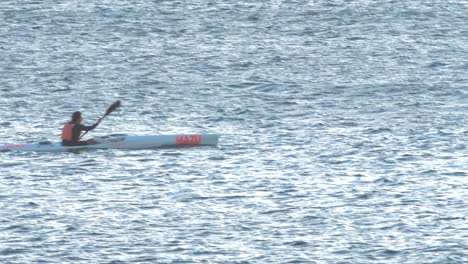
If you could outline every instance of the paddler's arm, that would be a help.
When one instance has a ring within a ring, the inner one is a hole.
[[[91,126],[80,125],[80,130],[83,131],[90,131],[94,129],[99,125],[100,121],[100,119],[98,122]]]

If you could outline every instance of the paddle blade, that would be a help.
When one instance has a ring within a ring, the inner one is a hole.
[[[121,102],[122,101],[118,100],[115,102],[110,106],[108,108],[104,116],[106,116],[113,112],[115,110],[119,107],[121,106]]]

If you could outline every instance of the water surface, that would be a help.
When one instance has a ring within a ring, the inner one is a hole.
[[[0,153],[0,261],[6,263],[405,263],[468,263],[467,178],[467,121],[468,1],[318,1],[235,1],[227,4],[210,1],[86,1],[6,1],[0,2],[0,82],[0,144],[59,140],[60,129],[75,109],[85,112],[85,122],[92,124],[114,100],[122,100],[124,106],[105,119],[97,129],[87,135],[96,137],[116,133],[147,135],[171,133],[216,133],[222,135],[218,147],[126,151],[104,150],[75,153]]]

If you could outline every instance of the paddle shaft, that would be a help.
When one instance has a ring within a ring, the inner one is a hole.
[[[78,138],[80,139],[86,135],[90,130],[86,131]],[[101,117],[98,121],[97,123],[99,124],[104,117]]]
[[[107,116],[111,113],[121,105],[121,103],[118,99],[118,101],[114,102],[107,110],[105,114],[100,118],[99,119],[97,123],[98,124]],[[90,131],[86,131],[78,138],[80,139]]]

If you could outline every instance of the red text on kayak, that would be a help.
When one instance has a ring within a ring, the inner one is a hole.
[[[201,135],[184,135],[182,136],[176,136],[176,144],[179,145],[183,144],[184,145],[197,145],[201,144]]]

